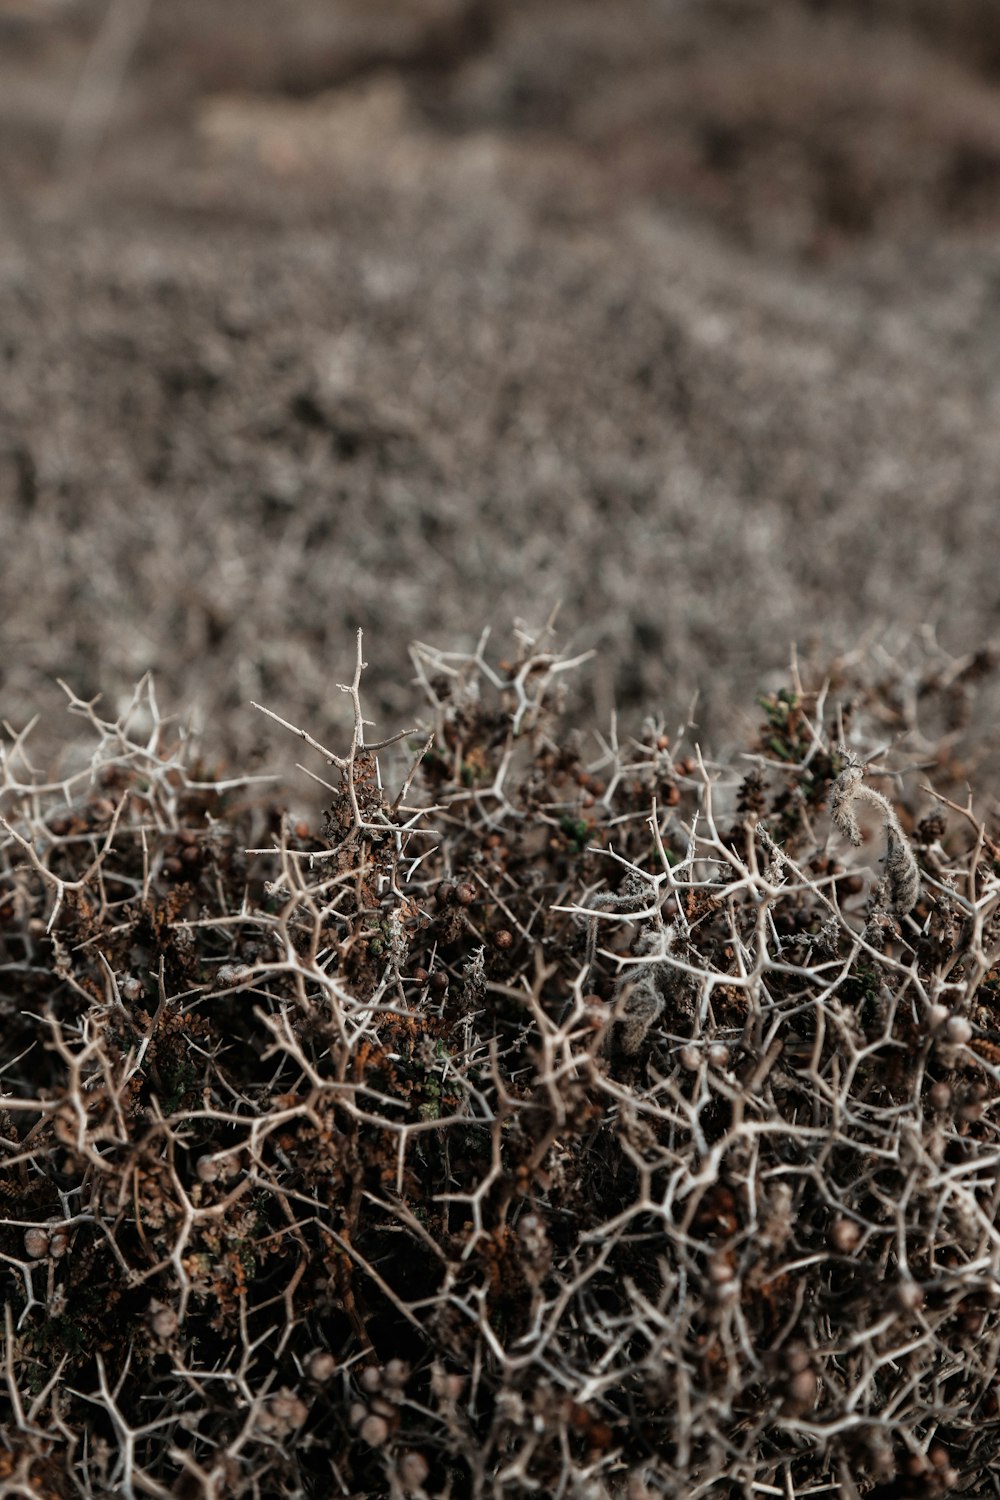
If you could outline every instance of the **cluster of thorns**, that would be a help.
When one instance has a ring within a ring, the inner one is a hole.
[[[950,734],[928,737],[914,716],[973,692],[991,662],[950,660],[931,643],[874,687],[858,663],[812,693],[799,681],[761,701],[766,723],[746,756],[716,765],[659,721],[588,743],[560,717],[566,674],[581,663],[523,629],[511,661],[413,647],[430,728],[367,742],[359,638],[346,754],[279,719],[309,747],[326,806],[322,823],[275,805],[265,778],[223,777],[159,710],[148,680],[114,721],[70,694],[97,745],[78,769],[49,779],[31,763],[28,731],[8,730],[0,770],[0,1276],[3,1316],[0,1492],[25,1496],[484,1497],[915,1496],[988,1493],[1000,1440],[1000,853],[970,805],[949,799]],[[866,763],[887,729],[901,771]],[[933,763],[936,788],[911,773]]]

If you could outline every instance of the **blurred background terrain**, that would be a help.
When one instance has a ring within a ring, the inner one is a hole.
[[[816,658],[930,626],[953,652],[977,651],[996,636],[1000,610],[1000,6],[989,0],[401,0],[0,0],[0,706],[16,727],[36,711],[62,731],[56,676],[114,706],[148,667],[165,708],[198,710],[219,753],[247,759],[272,738],[251,697],[325,737],[353,663],[353,630],[365,626],[370,706],[387,734],[414,703],[406,645],[414,637],[464,649],[491,623],[501,654],[514,616],[539,624],[561,600],[560,628],[576,647],[599,647],[586,713],[682,716],[695,688],[702,737],[721,746],[797,647]]]

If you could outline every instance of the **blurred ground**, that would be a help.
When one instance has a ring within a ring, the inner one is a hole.
[[[406,644],[414,636],[461,648],[519,615],[538,624],[560,599],[564,633],[601,653],[588,681],[598,710],[682,712],[697,686],[704,736],[721,743],[796,641],[819,655],[930,622],[953,650],[975,650],[997,634],[1000,600],[997,500],[1000,452],[1000,8],[986,0],[281,0],[0,0],[0,705],[16,725],[39,707],[58,726],[57,675],[112,702],[149,666],[168,708],[199,707],[216,745],[239,757],[271,738],[246,703],[258,698],[321,735],[343,708],[332,684],[350,674],[355,626],[366,626],[372,701],[386,733],[411,701]]]

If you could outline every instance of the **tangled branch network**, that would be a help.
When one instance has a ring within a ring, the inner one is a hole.
[[[924,1496],[995,1493],[1000,1426],[1000,1135],[1000,851],[959,786],[955,702],[973,701],[993,659],[948,657],[929,636],[892,659],[842,661],[836,682],[808,688],[793,663],[789,687],[761,699],[762,727],[745,755],[718,765],[689,743],[690,727],[649,719],[636,736],[584,736],[563,717],[573,659],[545,632],[517,628],[510,659],[413,647],[427,726],[369,743],[359,636],[346,753],[263,710],[307,746],[321,816],[276,805],[268,778],[218,777],[185,729],[162,716],[148,680],[116,719],[69,694],[94,748],[77,770],[59,779],[32,765],[29,730],[7,730],[0,767],[0,1270],[4,1309],[1,1492],[24,1496],[493,1497]]]

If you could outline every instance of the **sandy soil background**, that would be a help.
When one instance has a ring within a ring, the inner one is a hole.
[[[251,761],[274,740],[251,697],[322,734],[344,709],[333,685],[350,674],[355,627],[366,627],[371,702],[386,733],[413,702],[408,640],[464,649],[490,623],[501,654],[514,616],[539,624],[559,600],[565,636],[599,652],[580,712],[680,715],[697,687],[703,738],[721,746],[797,644],[820,660],[863,639],[892,644],[925,625],[959,653],[988,644],[1000,620],[1000,10],[982,0],[406,0],[0,0],[0,705],[13,725],[41,710],[42,733],[64,734],[56,675],[112,704],[150,667],[166,708],[197,709],[219,751]]]

